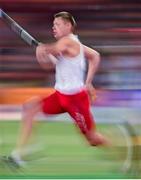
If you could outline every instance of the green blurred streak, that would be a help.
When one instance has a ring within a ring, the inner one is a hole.
[[[33,131],[32,142],[31,140],[30,144],[36,144],[36,151],[26,157],[27,162],[28,161],[27,165],[24,169],[20,170],[15,170],[11,169],[4,164],[0,163],[0,178],[50,178],[57,178],[61,179],[70,178],[74,178],[78,179],[85,178],[91,179],[92,178],[119,179],[117,178],[141,178],[140,174],[136,176],[132,174],[122,172],[122,159],[114,157],[117,151],[125,151],[117,148],[113,149],[93,147],[90,147],[82,136],[78,132],[75,128],[73,124],[66,122],[37,122]],[[20,122],[12,121],[3,122],[2,120],[3,127],[5,127],[4,131],[5,135],[0,137],[5,137],[4,141],[3,148],[0,148],[1,155],[5,155],[10,154],[16,144],[16,140],[19,132],[19,128]],[[113,126],[109,125],[98,125],[98,129],[104,130],[109,128],[111,132],[112,130]],[[119,152],[123,155],[124,153]]]

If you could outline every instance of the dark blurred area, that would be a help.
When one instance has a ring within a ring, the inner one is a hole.
[[[81,41],[85,44],[97,50],[101,55],[101,62],[98,71],[93,80],[95,87],[99,90],[108,90],[108,92],[114,91],[118,94],[124,94],[119,98],[123,99],[125,94],[130,98],[132,96],[140,97],[141,81],[141,5],[141,1],[134,0],[70,0],[27,0],[0,0],[0,7],[7,13],[18,23],[34,37],[41,42],[50,42],[54,41],[52,34],[52,23],[54,14],[60,11],[68,11],[73,14],[77,22],[77,33]],[[53,87],[54,83],[54,68],[51,63],[46,71],[42,69],[36,61],[35,50],[22,41],[15,33],[11,31],[5,23],[0,20],[0,87]]]

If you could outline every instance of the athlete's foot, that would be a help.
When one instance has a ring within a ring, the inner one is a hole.
[[[15,151],[13,151],[9,157],[9,161],[10,161],[14,163],[18,166],[20,167],[24,167],[26,164],[27,163],[23,160],[22,159],[20,155]]]

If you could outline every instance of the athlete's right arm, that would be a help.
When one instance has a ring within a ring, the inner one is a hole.
[[[46,44],[40,44],[36,49],[36,56],[39,63],[42,67],[46,69],[48,65],[49,62],[53,62],[51,63],[56,64],[57,62],[58,61],[56,57],[60,55],[60,54],[64,54],[70,56],[72,56],[75,52],[77,48],[76,49],[76,45],[75,48],[70,48],[74,45],[71,44],[77,44],[75,43],[71,40],[69,39],[71,38],[63,38],[54,43]],[[74,49],[73,51],[72,53],[72,49]]]
[[[36,49],[36,57],[38,62],[42,68],[47,69],[48,67],[48,65],[51,61],[52,64],[56,64],[57,60],[57,58],[51,54],[48,54],[46,51],[46,45],[44,44],[40,44]]]
[[[67,44],[66,46],[67,42],[63,37],[62,39],[57,41],[58,42],[47,44],[39,44],[39,46],[37,46],[36,51],[36,57],[39,63],[42,67],[46,69],[48,65],[49,62],[53,62],[51,63],[55,64],[57,63],[57,59],[56,57],[61,54],[66,50]]]

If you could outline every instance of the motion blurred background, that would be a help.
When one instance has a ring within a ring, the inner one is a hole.
[[[77,33],[82,43],[96,49],[101,55],[101,62],[97,73],[94,78],[93,83],[97,90],[97,99],[94,103],[95,106],[112,106],[127,107],[136,106],[137,109],[141,104],[140,100],[141,98],[140,92],[141,86],[141,63],[140,59],[141,49],[141,5],[140,1],[124,0],[125,1],[107,0],[92,0],[82,1],[76,0],[72,1],[66,0],[38,0],[0,0],[0,7],[12,17],[17,22],[29,32],[34,37],[41,42],[50,42],[54,41],[52,34],[52,22],[54,14],[60,11],[68,11],[73,14],[77,22]],[[54,67],[50,63],[47,70],[43,70],[36,61],[35,50],[23,42],[15,33],[11,31],[5,23],[1,19],[0,24],[0,104],[20,104],[31,96],[41,94],[51,93],[54,82]]]
[[[141,102],[141,0],[56,0],[0,0],[0,7],[38,40],[45,43],[52,42],[54,41],[52,34],[52,22],[54,14],[60,11],[68,11],[73,14],[77,22],[77,33],[82,43],[91,47],[98,51],[101,55],[101,62],[98,71],[94,78],[93,82],[97,92],[97,98],[93,103],[92,110],[96,118],[96,122],[116,122],[127,121],[133,124],[141,124],[140,118],[141,116],[140,110]],[[35,50],[23,42],[15,33],[11,31],[5,23],[0,20],[0,116],[0,120],[16,120],[21,118],[21,106],[24,101],[35,95],[44,95],[49,94],[53,91],[54,79],[54,67],[50,63],[47,70],[43,70],[36,61]],[[58,119],[68,119],[65,115]]]
[[[30,33],[41,42],[53,42],[52,33],[52,22],[54,13],[61,11],[68,11],[74,15],[78,25],[77,32],[82,43],[83,43],[99,51],[101,55],[101,63],[98,71],[94,79],[95,87],[99,90],[108,90],[111,94],[111,100],[115,99],[129,101],[134,96],[133,100],[139,100],[139,90],[141,87],[141,73],[140,69],[141,63],[140,59],[141,41],[141,5],[140,1],[124,0],[125,1],[107,0],[93,0],[81,1],[77,0],[73,1],[65,0],[39,0],[41,1],[33,0],[0,0],[0,7],[6,12]],[[0,85],[2,89],[8,87],[8,88],[46,87],[52,87],[54,84],[54,67],[50,64],[47,71],[43,70],[36,61],[35,54],[35,50],[30,47],[26,44],[15,34],[7,26],[4,22],[0,21],[0,54],[1,52],[0,61]],[[0,103],[6,101],[1,93]],[[112,93],[117,93],[117,94],[112,97]],[[122,90],[122,92],[118,97],[118,93]],[[125,105],[129,105],[129,102],[125,103]]]

